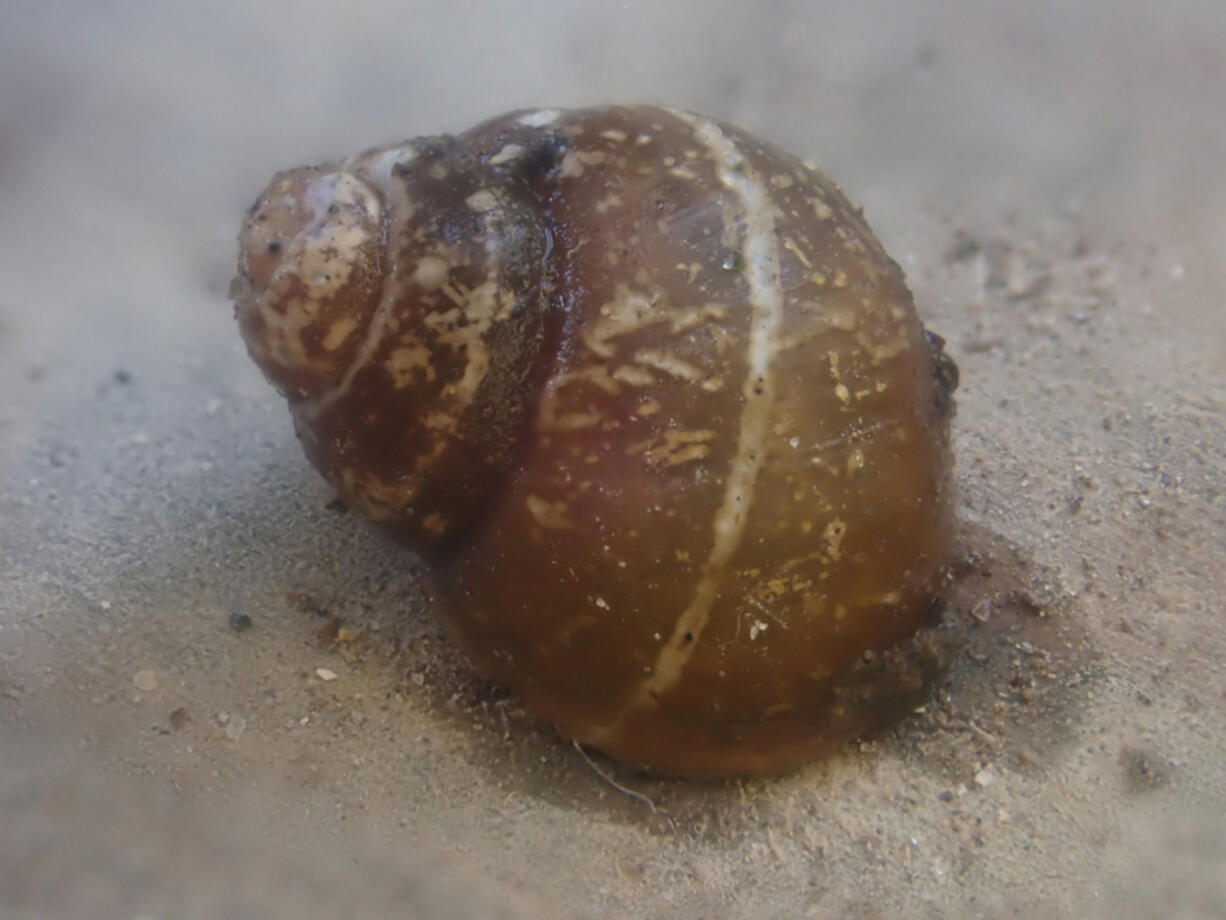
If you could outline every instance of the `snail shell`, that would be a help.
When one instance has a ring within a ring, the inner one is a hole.
[[[240,234],[240,270],[232,291],[249,352],[289,401],[297,432],[311,460],[348,502],[399,533],[432,563],[444,619],[479,671],[512,689],[562,733],[635,765],[692,778],[778,772],[830,749],[904,712],[942,668],[942,650],[929,626],[952,553],[948,426],[957,369],[919,322],[899,269],[834,184],[796,158],[729,125],[683,112],[644,106],[512,112],[455,137],[425,137],[365,152],[341,162],[279,173],[252,208]]]

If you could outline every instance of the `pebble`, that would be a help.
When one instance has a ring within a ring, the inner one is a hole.
[[[239,714],[231,714],[225,725],[224,731],[227,737],[233,741],[237,741],[245,731],[246,725],[245,718]]]
[[[139,691],[146,693],[152,693],[157,689],[159,682],[157,675],[153,670],[148,669],[144,669],[135,673],[132,677],[132,682]]]
[[[338,675],[333,671],[325,667],[318,667],[315,672],[320,679],[326,682],[336,680]]]
[[[236,612],[230,614],[228,618],[228,624],[235,632],[242,632],[250,629],[253,624],[251,617],[245,613]]]
[[[991,602],[990,598],[984,598],[974,605],[969,613],[978,621],[982,623],[988,622],[991,612]]]

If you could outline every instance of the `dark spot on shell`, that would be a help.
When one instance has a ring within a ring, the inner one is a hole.
[[[561,163],[571,144],[569,139],[555,133],[546,133],[540,137],[530,146],[522,157],[515,163],[516,171],[528,179],[543,177],[554,171]]]
[[[447,147],[446,138],[440,137],[433,137],[431,138],[423,139],[419,148],[420,153],[423,158],[434,160],[440,159],[447,155]],[[406,164],[398,164],[393,169],[393,173],[400,167]]]
[[[281,247],[281,243],[274,241],[269,243],[267,247],[267,251],[272,254],[280,253]]]
[[[936,405],[942,415],[951,415],[954,409],[953,394],[960,382],[960,373],[956,363],[944,350],[945,340],[937,334],[925,329],[925,336],[927,340],[933,365],[933,373],[937,383],[936,394]]]

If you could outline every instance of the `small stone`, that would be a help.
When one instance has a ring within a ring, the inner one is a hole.
[[[144,669],[135,673],[132,677],[132,681],[138,690],[144,693],[152,693],[157,689],[159,682],[157,675],[153,670]]]
[[[344,621],[340,617],[334,616],[330,616],[316,631],[317,641],[320,647],[327,647],[339,640],[339,633]]]
[[[330,669],[325,667],[318,667],[315,672],[320,679],[326,682],[336,680],[338,675]]]
[[[320,616],[327,616],[326,612],[312,596],[304,592],[293,590],[286,590],[285,595],[287,603],[292,607],[304,613],[311,613]]]
[[[349,643],[354,641],[357,635],[356,631],[346,625],[338,628],[336,637],[340,642]]]
[[[110,610],[112,606],[110,601],[106,600],[100,601],[100,609],[105,612]]]
[[[191,721],[190,713],[184,707],[178,707],[169,714],[169,721],[171,728],[177,731],[185,727],[187,723]]]
[[[1171,765],[1169,761],[1149,751],[1126,747],[1120,753],[1120,762],[1125,768],[1127,779],[1134,790],[1154,789],[1163,786],[1168,780]]]
[[[974,778],[974,783],[981,788],[986,788],[990,786],[994,783],[995,779],[994,775],[990,771],[990,767],[985,767],[977,772]]]
[[[244,717],[238,714],[234,714],[229,717],[224,730],[227,737],[233,741],[237,741],[245,731],[246,727],[246,722]]]
[[[229,615],[228,622],[230,628],[237,632],[243,632],[251,628],[253,622],[251,618],[247,613],[235,612]]]

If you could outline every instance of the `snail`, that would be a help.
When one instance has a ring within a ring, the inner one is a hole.
[[[513,111],[456,136],[424,137],[277,174],[244,220],[232,297],[249,353],[289,403],[297,434],[310,460],[351,506],[398,534],[428,563],[443,620],[479,672],[516,693],[563,736],[655,773],[701,778],[779,773],[890,722],[919,700],[946,664],[936,613],[953,551],[949,426],[957,368],[919,321],[901,272],[842,193],[814,167],[734,127],[683,111],[645,106]]]

